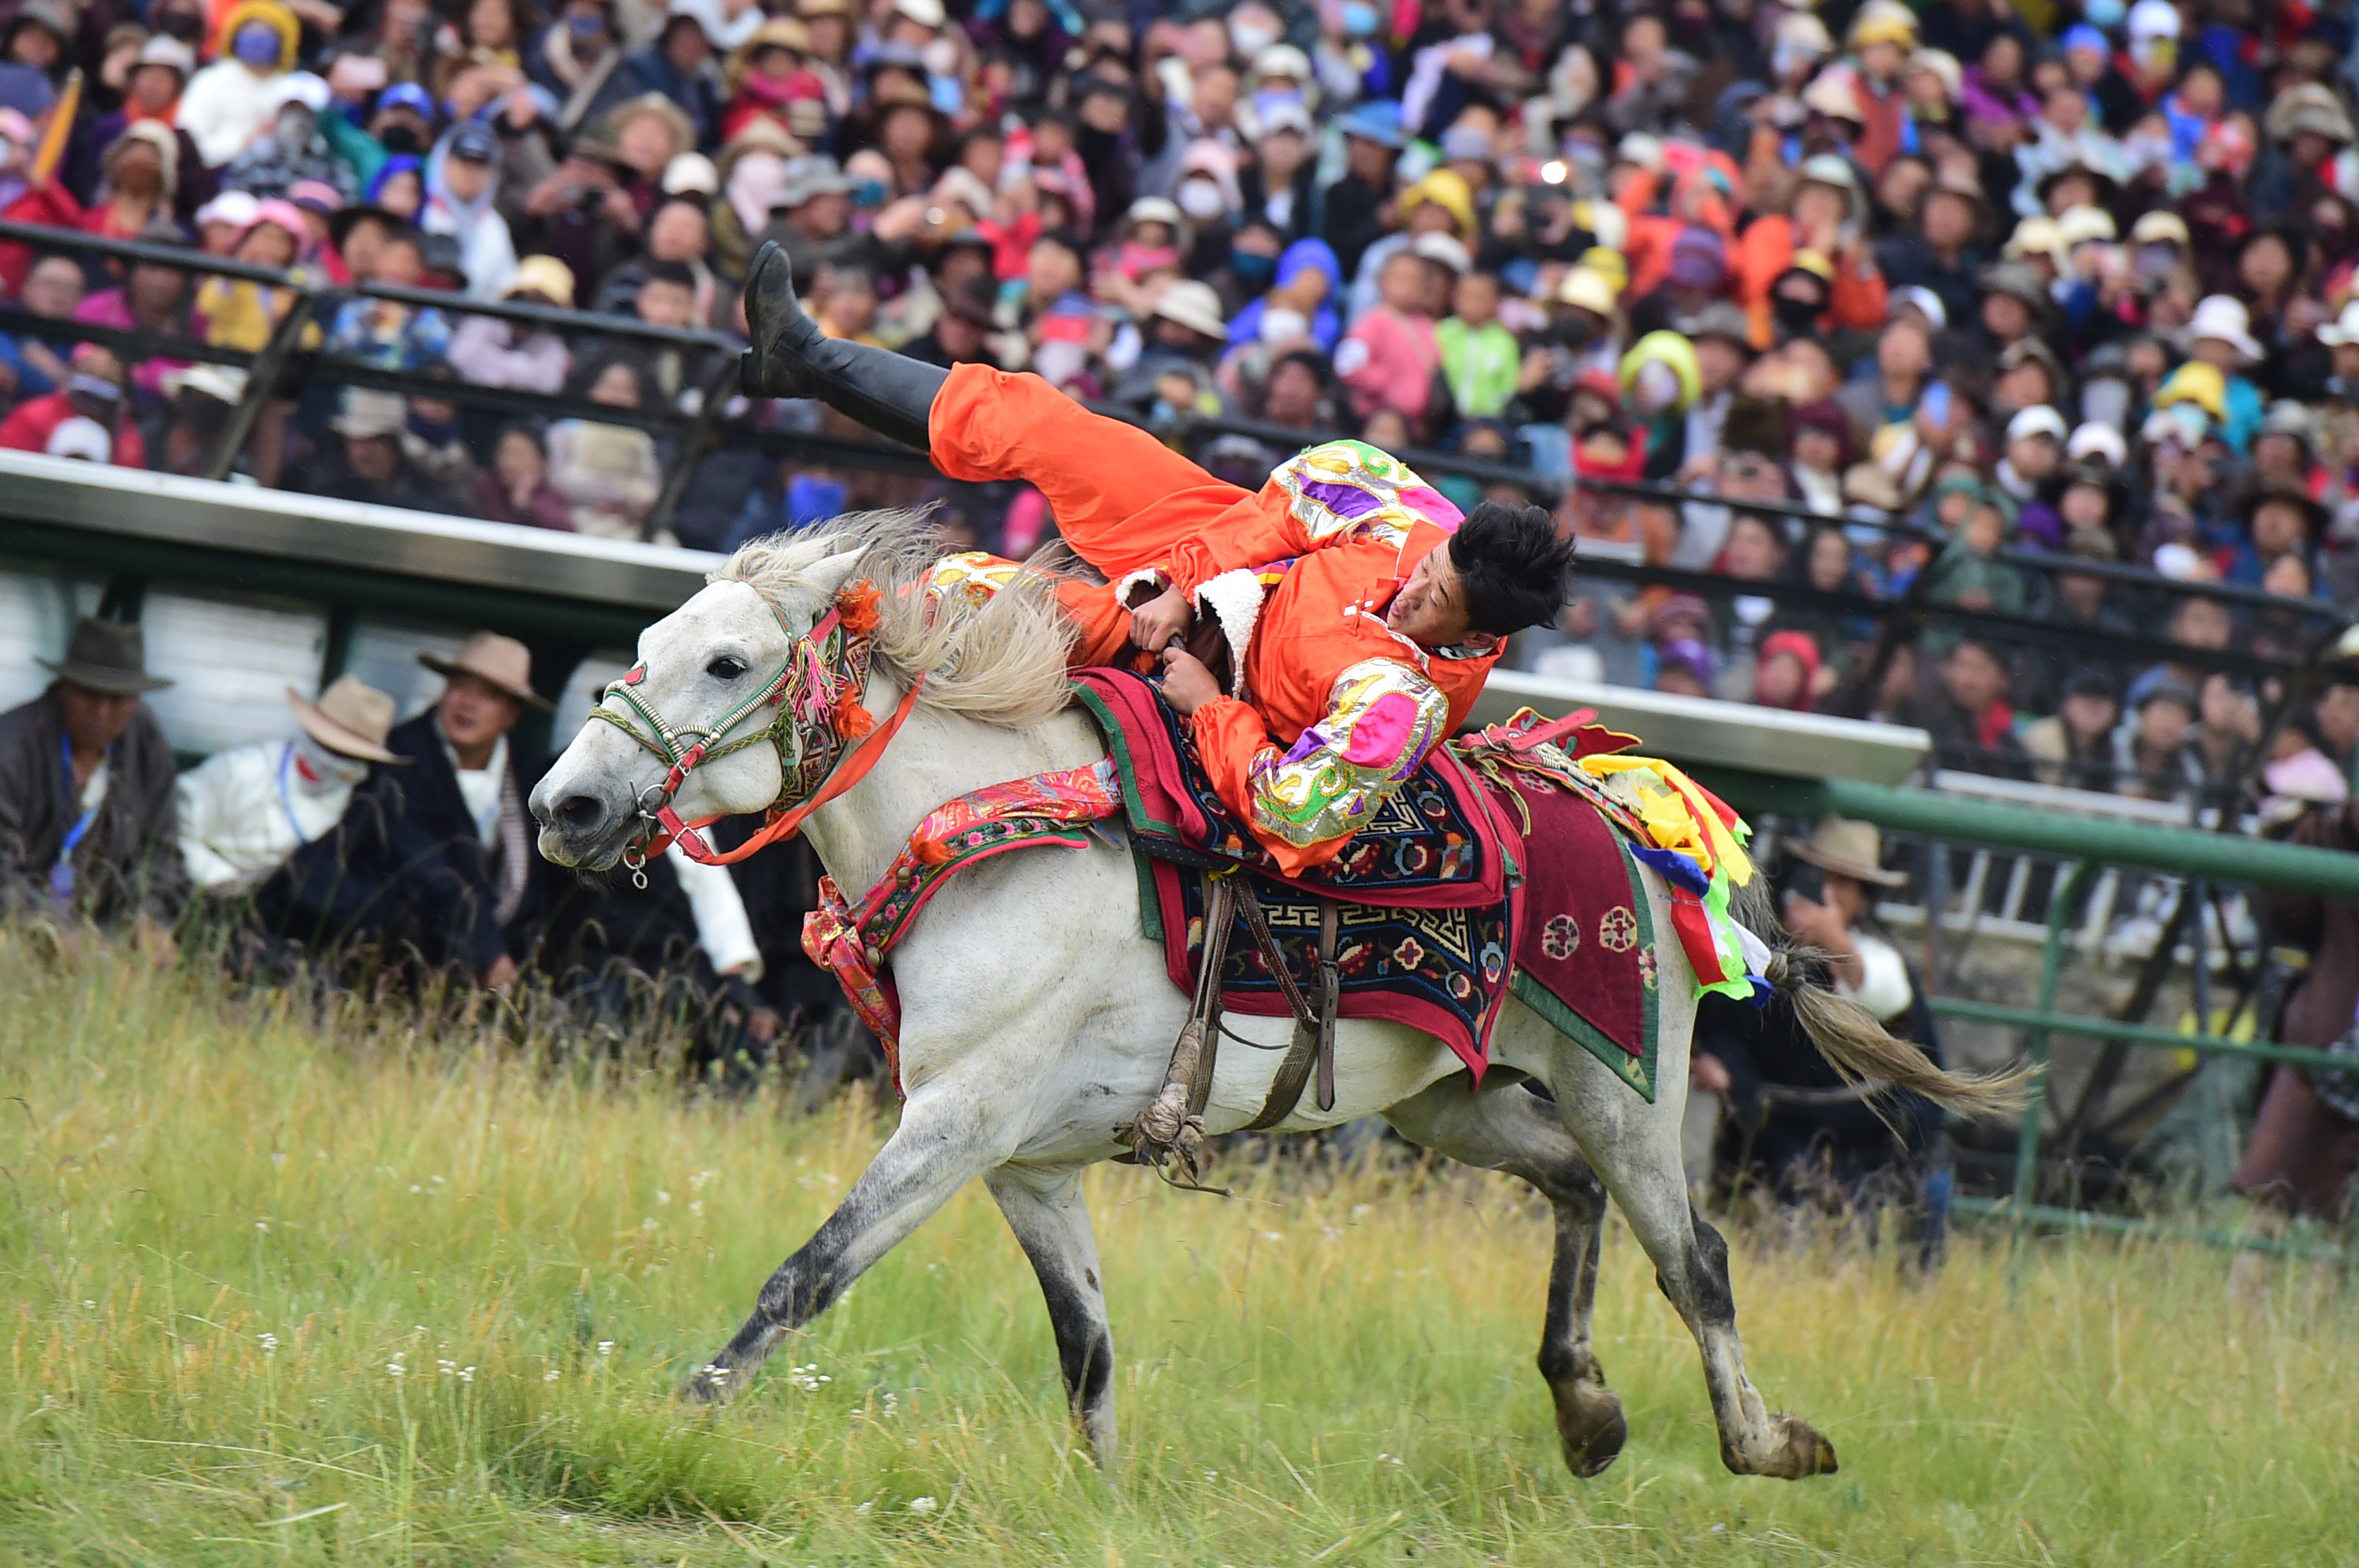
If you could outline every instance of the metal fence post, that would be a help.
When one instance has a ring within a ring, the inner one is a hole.
[[[286,316],[277,324],[266,344],[248,364],[245,391],[234,411],[203,476],[219,482],[228,479],[277,382],[279,375],[305,327],[311,322],[320,295],[312,287],[299,287]]]
[[[2028,1031],[2027,1055],[2032,1071],[2017,1147],[2014,1194],[2021,1225],[2029,1224],[2029,1209],[2038,1202],[2038,1152],[2047,1085],[2050,1032],[2045,1022]],[[2080,859],[2073,866],[2048,911],[2038,1008],[2043,1014],[2054,1014],[2071,910],[2077,904],[2096,864]]]

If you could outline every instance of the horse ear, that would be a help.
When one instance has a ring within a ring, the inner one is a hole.
[[[804,583],[819,597],[822,605],[832,603],[857,566],[863,552],[855,550],[824,558],[810,568],[803,577]]]

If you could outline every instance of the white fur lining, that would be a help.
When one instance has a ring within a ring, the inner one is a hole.
[[[1247,651],[1264,599],[1264,589],[1253,569],[1240,568],[1225,572],[1200,584],[1193,598],[1198,608],[1210,608],[1218,619],[1230,646],[1232,672],[1231,695],[1243,697]]]
[[[1158,594],[1169,586],[1168,576],[1159,568],[1148,567],[1132,572],[1116,580],[1113,585],[1114,603],[1119,606],[1129,608],[1132,589],[1144,585],[1155,587]]]

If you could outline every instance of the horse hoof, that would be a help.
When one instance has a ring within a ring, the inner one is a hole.
[[[1832,1443],[1799,1417],[1779,1414],[1772,1417],[1777,1438],[1777,1445],[1757,1463],[1747,1463],[1745,1455],[1723,1447],[1723,1459],[1732,1473],[1756,1475],[1773,1478],[1795,1480],[1838,1473],[1839,1464]]]
[[[680,1389],[679,1398],[686,1402],[716,1407],[726,1403],[734,1392],[730,1369],[717,1363],[710,1363],[696,1371]]]
[[[1590,1479],[1603,1472],[1618,1455],[1626,1441],[1627,1428],[1618,1396],[1599,1384],[1577,1381],[1551,1387],[1555,1397],[1557,1421],[1565,1463],[1576,1478]]]

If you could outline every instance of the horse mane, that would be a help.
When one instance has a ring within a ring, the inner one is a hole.
[[[820,614],[820,594],[807,578],[820,561],[852,551],[859,558],[847,582],[866,580],[881,590],[873,658],[903,682],[923,674],[917,704],[1011,728],[1038,724],[1069,704],[1068,661],[1073,633],[1054,598],[1055,572],[1035,566],[984,603],[956,593],[933,603],[926,591],[934,569],[944,556],[960,552],[928,510],[883,510],[844,515],[807,529],[749,541],[710,576],[709,582],[743,582],[766,597]]]

